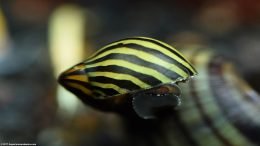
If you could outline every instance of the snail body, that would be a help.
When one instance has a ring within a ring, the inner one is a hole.
[[[180,90],[176,84],[176,83],[187,80],[191,77],[197,74],[196,70],[192,66],[184,57],[182,54],[172,47],[162,42],[151,38],[143,37],[134,37],[117,41],[107,45],[99,50],[85,61],[74,66],[60,75],[59,82],[67,89],[76,95],[87,104],[88,104],[102,110],[113,110],[123,106],[125,102],[132,102],[131,100],[136,98],[132,104],[134,104],[134,109],[141,118],[146,118],[153,115],[143,115],[141,114],[144,109],[138,109],[142,107],[142,103],[140,104],[137,102],[154,102],[150,100],[136,100],[140,98],[140,93],[148,93],[156,91],[159,94],[144,94],[151,97],[158,97],[162,101],[175,102],[175,106],[179,105],[178,99],[180,95]],[[159,87],[163,87],[168,90],[153,90],[156,89],[162,89]],[[166,106],[166,103],[160,106]]]

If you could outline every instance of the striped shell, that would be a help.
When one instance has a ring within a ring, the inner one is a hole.
[[[190,77],[196,74],[195,70],[187,60],[174,48],[162,42],[151,38],[141,37],[133,37],[114,42],[102,48],[85,61],[73,67],[61,75],[63,79],[67,79],[65,84],[71,88],[75,88],[81,90],[87,96],[97,99],[101,99],[138,91],[167,83],[177,83],[175,82],[186,80]],[[78,73],[80,69],[81,73]]]

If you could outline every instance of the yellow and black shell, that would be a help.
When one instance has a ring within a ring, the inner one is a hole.
[[[118,101],[124,101],[125,95],[135,96],[135,95],[144,91],[149,92],[156,87],[156,91],[162,91],[160,87],[165,87],[162,89],[169,89],[167,90],[162,90],[167,93],[171,91],[171,88],[178,90],[177,82],[188,80],[189,78],[197,73],[193,66],[189,63],[181,53],[169,45],[155,39],[144,37],[134,37],[130,38],[124,39],[112,43],[100,49],[85,61],[74,66],[60,75],[59,81],[62,85],[82,99],[86,103],[101,109],[108,109],[109,105],[108,104],[121,103]],[[152,96],[156,94],[148,94]]]

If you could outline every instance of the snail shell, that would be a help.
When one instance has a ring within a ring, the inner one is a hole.
[[[260,95],[252,89],[234,67],[231,61],[218,54],[210,49],[206,49],[201,47],[192,47],[182,52],[187,58],[195,66],[199,73],[199,75],[187,84],[181,84],[180,87],[182,90],[182,105],[176,110],[174,115],[164,123],[161,123],[165,129],[160,128],[163,132],[164,138],[157,135],[161,140],[167,137],[167,143],[171,143],[172,145],[185,146],[191,145],[194,146],[221,146],[225,145],[232,146],[260,146]]]
[[[149,102],[150,100],[139,99],[143,96],[157,97],[163,102],[159,102],[160,106],[166,106],[165,103],[173,102],[176,107],[179,103],[177,99],[180,95],[180,91],[176,83],[187,80],[191,77],[197,74],[196,70],[192,66],[184,57],[181,53],[169,45],[160,41],[151,38],[143,37],[134,37],[117,41],[107,45],[99,50],[85,61],[74,66],[60,75],[59,82],[67,89],[72,92],[87,104],[102,110],[109,111],[117,110],[121,107],[127,105],[123,103],[129,103],[129,98],[134,98],[134,108],[138,115],[144,118],[147,118],[146,114],[150,115],[145,110],[141,108],[143,103]],[[156,105],[155,103],[148,105],[148,111]],[[139,94],[145,91],[145,93],[158,92],[158,94]],[[156,90],[162,88],[168,90]]]

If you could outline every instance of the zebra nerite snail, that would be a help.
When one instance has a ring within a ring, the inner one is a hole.
[[[191,77],[197,74],[196,70],[192,66],[178,51],[169,45],[155,39],[144,37],[133,37],[114,42],[102,48],[85,61],[74,66],[60,75],[59,82],[67,89],[76,95],[85,103],[101,110],[121,112],[130,109],[136,112],[136,114],[145,119],[157,117],[155,112],[166,109],[172,109],[176,107],[180,104],[180,90],[177,84],[180,82],[186,81]]]

